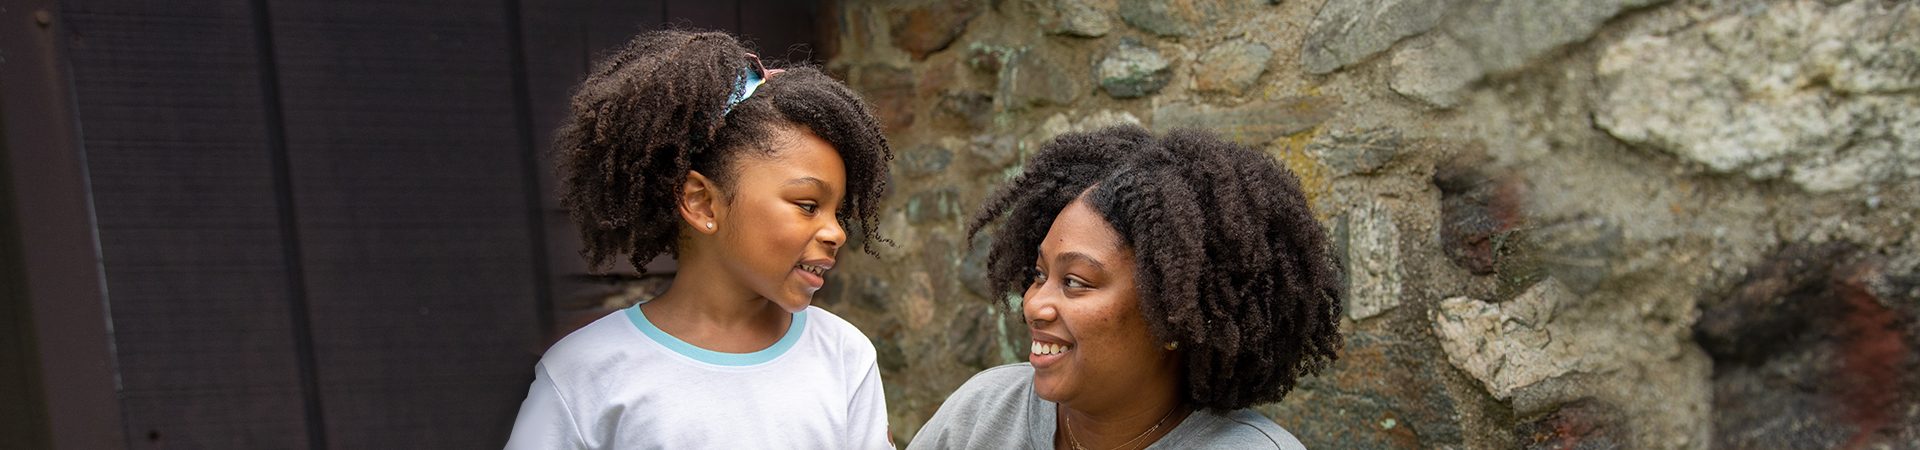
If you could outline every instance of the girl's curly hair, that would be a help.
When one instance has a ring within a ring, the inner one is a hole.
[[[785,132],[805,129],[829,143],[844,161],[848,183],[839,221],[853,235],[857,223],[861,243],[871,255],[879,207],[886,188],[891,150],[868,106],[852,90],[811,66],[792,67],[769,79],[750,96],[728,110],[727,99],[744,83],[743,70],[752,64],[746,47],[728,33],[662,30],[640,34],[620,49],[602,58],[573,94],[570,115],[557,132],[555,145],[563,184],[561,201],[583,238],[583,254],[595,270],[605,267],[613,257],[626,252],[637,271],[659,254],[676,254],[679,217],[674,208],[689,170],[699,171],[724,187],[731,186],[733,164],[742,156],[770,156],[776,149],[771,142]]]
[[[1297,178],[1267,155],[1198,130],[1177,130],[1158,140],[1140,127],[1130,125],[1060,136],[1034,156],[1025,172],[991,196],[969,226],[970,240],[993,221],[1005,220],[992,239],[987,268],[993,292],[1018,295],[1032,282],[1031,264],[1056,215],[1076,198],[1093,206],[1135,254],[1140,309],[1156,339],[1181,343],[1186,401],[1208,408],[1230,410],[1281,400],[1303,376],[1321,371],[1336,358],[1341,342],[1337,326],[1343,297],[1338,266],[1331,256],[1326,232],[1314,218]]]

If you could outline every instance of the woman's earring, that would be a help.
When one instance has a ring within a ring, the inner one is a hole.
[[[709,231],[710,230],[714,229],[715,225],[713,222],[708,222],[707,224],[706,222],[706,227]]]
[[[1177,350],[1178,342],[1170,342],[1165,345],[1165,349],[1169,351]]]

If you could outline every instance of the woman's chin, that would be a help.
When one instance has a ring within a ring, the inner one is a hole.
[[[1054,403],[1059,403],[1063,398],[1060,386],[1061,382],[1055,374],[1045,374],[1036,372],[1033,382],[1035,394],[1042,399]]]

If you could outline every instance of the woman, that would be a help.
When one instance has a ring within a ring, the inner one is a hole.
[[[1166,448],[1303,448],[1286,430],[1247,407],[1280,400],[1302,376],[1315,373],[1333,360],[1340,341],[1336,325],[1342,296],[1324,232],[1313,216],[1296,178],[1265,155],[1199,131],[1177,131],[1158,139],[1139,127],[1127,126],[1063,136],[1042,149],[1023,174],[990,198],[969,229],[971,236],[993,221],[1005,220],[993,238],[988,268],[994,292],[1022,293],[1020,307],[1032,334],[1030,362],[998,367],[979,373],[953,394],[911,443],[910,448],[1008,448],[1111,449]]]

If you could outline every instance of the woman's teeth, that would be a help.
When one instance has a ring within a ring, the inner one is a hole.
[[[828,269],[817,266],[802,264],[800,264],[795,266],[804,271],[823,277]]]
[[[1060,353],[1068,350],[1071,346],[1043,343],[1035,340],[1032,344],[1032,354],[1039,355],[1051,355]]]

